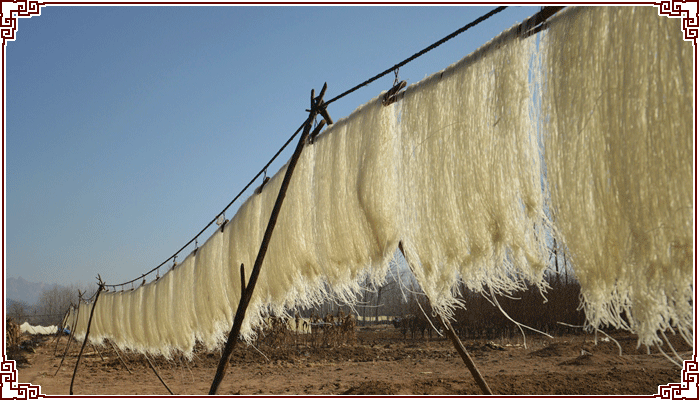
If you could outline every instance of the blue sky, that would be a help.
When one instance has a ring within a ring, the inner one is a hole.
[[[38,282],[65,284],[94,281],[98,273],[109,284],[132,279],[161,263],[203,228],[250,180],[306,118],[310,91],[328,83],[327,100],[397,63],[495,7],[448,6],[372,7],[324,6],[270,7],[70,7],[46,6],[39,16],[19,20],[17,40],[6,45],[6,275]],[[504,30],[538,11],[540,7],[512,7],[400,69],[400,78],[412,84],[458,60]],[[393,84],[392,74],[328,106],[334,120],[343,117]],[[268,172],[271,176],[291,155],[287,150]],[[247,194],[225,214],[231,219]],[[198,241],[201,245],[209,235],[209,231]]]

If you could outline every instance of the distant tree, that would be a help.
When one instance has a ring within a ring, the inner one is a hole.
[[[27,316],[30,312],[30,307],[25,301],[20,301],[8,300],[7,309],[7,313],[8,317],[11,317],[19,324],[23,323]]]
[[[78,305],[78,288],[75,284],[68,287],[58,286],[56,285],[48,289],[45,289],[40,295],[39,300],[36,306],[36,321],[32,324],[39,325],[60,325],[65,312],[67,311],[71,304]]]

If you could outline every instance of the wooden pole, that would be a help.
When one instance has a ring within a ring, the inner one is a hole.
[[[104,288],[104,284],[100,281],[99,287],[92,307],[87,326],[86,331],[85,337],[78,356],[75,367],[70,386],[69,393],[71,395],[73,395],[73,389],[74,381],[78,368],[79,364],[83,351],[88,339],[90,329],[95,307],[101,292]]]
[[[60,341],[62,329],[59,329],[58,336],[56,340],[55,346],[54,349],[54,356],[56,356],[57,349]]]
[[[239,303],[229,335],[221,356],[214,379],[210,388],[209,395],[215,395],[222,380],[225,375],[231,355],[237,341],[245,314],[254,290],[269,243],[272,234],[292,176],[298,160],[304,147],[307,142],[313,120],[320,111],[323,103],[322,98],[327,86],[325,84],[318,98],[314,98],[314,91],[311,92],[311,110],[295,151],[290,160],[267,226],[251,275]]]
[[[440,317],[442,323],[456,350],[471,373],[477,384],[485,395],[493,395],[493,393],[479,371],[460,340],[455,333],[451,325],[447,319]]]
[[[65,320],[65,319],[67,315],[70,310],[70,306],[68,310],[64,315],[64,317],[62,321],[61,325],[58,330],[56,342],[54,350],[54,356],[56,356],[56,352],[63,332],[64,327],[63,320]]]
[[[95,345],[91,343],[92,346],[95,351],[100,357],[103,362],[105,361],[105,360],[101,353]]]
[[[75,330],[75,326],[71,326],[71,329],[70,334],[68,338],[68,342],[61,361],[54,375],[55,377],[61,368],[70,347],[71,346],[74,335]],[[76,316],[74,325],[76,325],[79,317],[79,304],[76,312]],[[78,302],[80,305],[80,300],[82,296],[79,291],[79,302]]]
[[[59,342],[63,332],[64,326],[64,322],[67,315],[70,310],[71,305],[65,313],[61,323],[57,331],[55,339],[54,356],[56,356],[56,354]]]
[[[129,374],[133,374],[132,373],[122,358],[118,350],[114,344],[110,340],[110,343],[112,346],[119,359],[129,373]]]
[[[491,390],[471,358],[468,354],[465,348],[455,333],[448,320],[440,317],[447,334],[451,339],[456,350],[471,373],[477,384],[485,395],[493,395]],[[402,243],[403,242],[399,242],[399,249],[406,260],[410,270],[413,274],[413,267],[406,256]]]
[[[245,272],[244,264],[242,262],[240,267],[241,287],[241,297],[242,299],[244,295],[245,296],[246,289]]]
[[[156,375],[160,381],[165,387],[172,396],[173,394],[173,393],[166,383],[163,380],[154,366],[151,362],[149,358],[144,353],[144,358],[145,358],[148,364]]]

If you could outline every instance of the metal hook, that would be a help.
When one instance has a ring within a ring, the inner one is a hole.
[[[216,222],[219,227],[220,225],[220,230],[222,233],[224,232],[224,228],[228,221],[225,217],[225,211],[218,216],[218,217]]]
[[[267,172],[267,168],[266,167],[263,171],[264,175],[262,184],[257,188],[254,190],[254,194],[259,194],[262,192],[263,188],[270,179],[267,175],[266,172]]]
[[[399,74],[399,67],[398,67],[394,69],[394,71],[395,77],[394,82],[392,86],[396,86],[399,82],[399,78],[398,80]]]

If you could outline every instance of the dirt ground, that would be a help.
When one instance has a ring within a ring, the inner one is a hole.
[[[481,393],[450,341],[444,338],[406,340],[391,326],[377,326],[369,328],[357,327],[357,344],[332,347],[312,346],[303,335],[289,338],[287,345],[273,348],[266,346],[256,348],[238,343],[218,395],[476,395]],[[522,344],[522,338],[487,340],[464,340],[465,346],[493,392],[502,395],[652,395],[658,393],[658,385],[681,381],[681,370],[653,348],[649,355],[644,347],[636,349],[636,337],[623,333],[610,334],[622,345],[622,356],[615,343],[599,335],[596,346],[592,333],[552,338],[528,335],[526,349]],[[74,386],[75,395],[169,395],[141,355],[120,353],[131,374],[112,349],[102,348],[98,352],[91,346],[87,346],[79,367]],[[19,382],[40,385],[42,394],[67,396],[79,346],[74,342],[59,372],[55,375],[67,343],[65,335],[57,345],[52,337],[38,339],[33,350],[23,353],[28,360],[17,369]],[[155,365],[164,381],[176,395],[203,395],[208,393],[219,359],[219,353],[198,352],[192,361],[155,359]],[[670,337],[676,349],[684,359],[692,358],[692,349],[678,338]]]

